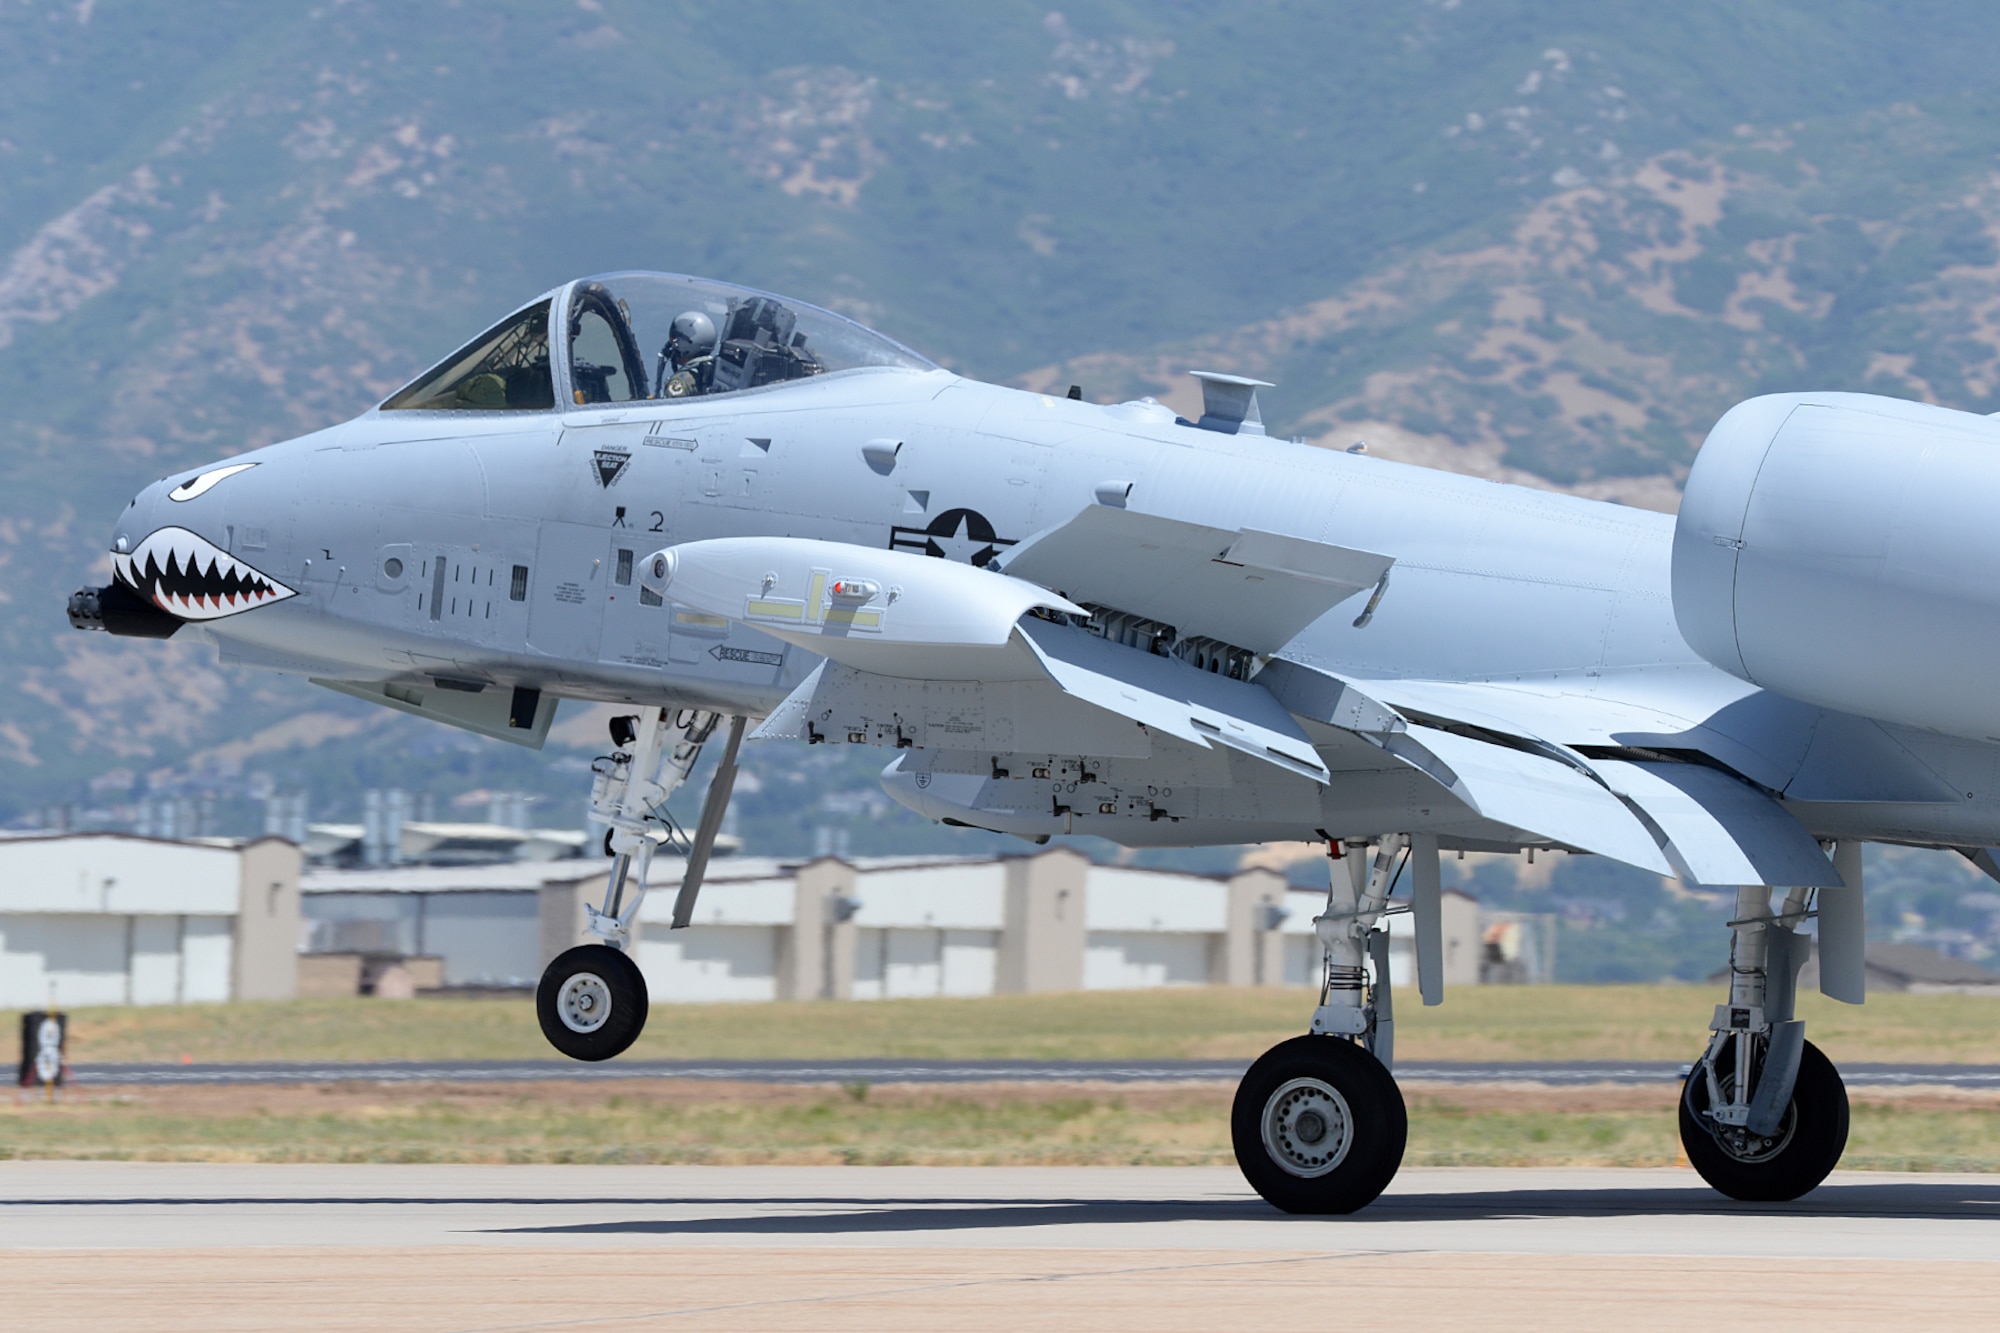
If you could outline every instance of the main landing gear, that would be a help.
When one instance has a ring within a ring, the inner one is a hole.
[[[1411,840],[1392,837],[1379,846],[1371,864],[1363,847],[1351,846],[1343,858],[1336,844],[1327,909],[1314,923],[1325,956],[1325,979],[1310,1033],[1284,1042],[1258,1058],[1239,1085],[1231,1114],[1232,1143],[1240,1169],[1261,1196],[1283,1211],[1300,1214],[1345,1214],[1367,1205],[1384,1190],[1400,1166],[1407,1137],[1407,1109],[1390,1069],[1393,1053],[1393,1016],[1387,964],[1387,931],[1379,927],[1400,857]],[[1420,840],[1416,897],[1421,929],[1427,887],[1434,912],[1437,868],[1435,840]],[[1425,986],[1427,1002],[1435,987]]]
[[[1325,953],[1325,981],[1309,1034],[1286,1041],[1261,1056],[1239,1084],[1232,1113],[1232,1141],[1239,1167],[1260,1196],[1287,1213],[1350,1213],[1373,1201],[1395,1176],[1405,1149],[1408,1118],[1392,1074],[1394,1025],[1387,965],[1387,932],[1378,926],[1406,852],[1411,869],[1417,980],[1426,1005],[1442,1000],[1437,839],[1413,834],[1385,839],[1369,861],[1360,843],[1337,847],[1326,911],[1314,923]],[[1845,1087],[1829,1059],[1807,1040],[1794,1012],[1797,977],[1812,944],[1794,925],[1817,915],[1823,992],[1856,1005],[1864,999],[1864,933],[1859,845],[1843,844],[1834,852],[1835,888],[1789,890],[1774,914],[1771,888],[1739,888],[1734,912],[1729,1003],[1717,1007],[1709,1045],[1686,1081],[1678,1115],[1681,1137],[1690,1163],[1711,1186],[1737,1200],[1784,1202],[1819,1185],[1840,1161],[1850,1118]]]
[[[1839,1162],[1848,1136],[1849,1110],[1845,1087],[1828,1057],[1803,1037],[1804,1023],[1794,1018],[1796,977],[1810,949],[1808,938],[1790,927],[1807,916],[1808,890],[1792,889],[1774,917],[1769,888],[1739,889],[1733,926],[1730,1003],[1718,1006],[1708,1047],[1686,1080],[1679,1110],[1680,1136],[1689,1161],[1706,1182],[1727,1196],[1746,1201],[1791,1201],[1818,1186]],[[1822,911],[1823,969],[1831,952],[1828,915]],[[1849,888],[1822,892],[1859,894],[1857,856]]]
[[[550,963],[537,988],[537,1014],[543,1034],[558,1051],[577,1060],[603,1061],[622,1053],[638,1038],[647,1019],[649,1000],[644,977],[631,955],[636,920],[647,891],[652,856],[664,842],[685,856],[685,869],[673,911],[671,928],[687,927],[731,792],[745,718],[731,717],[724,753],[710,786],[696,830],[691,838],[667,813],[666,801],[685,781],[722,718],[719,714],[691,709],[652,709],[641,715],[613,718],[610,729],[615,752],[594,764],[590,817],[607,827],[605,850],[615,858],[604,905],[587,909],[586,931],[604,941],[570,948]]]

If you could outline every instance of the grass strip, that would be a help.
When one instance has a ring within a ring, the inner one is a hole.
[[[1313,997],[1296,989],[1203,988],[838,1003],[654,1005],[650,1024],[630,1055],[640,1059],[1244,1059],[1303,1029]],[[425,999],[398,1001],[354,999],[83,1009],[72,1013],[72,1057],[76,1062],[550,1059],[528,999]],[[1721,989],[1707,986],[1459,987],[1436,1009],[1400,993],[1396,1008],[1398,1060],[1688,1060],[1698,1053]],[[1811,1036],[1837,1062],[2000,1063],[2000,999],[1981,996],[1885,994],[1854,1008],[1809,995],[1799,1005]],[[4,1031],[18,1031],[18,1015],[3,1014]]]
[[[877,1165],[1221,1165],[1231,1162],[1227,1125],[1232,1089],[1214,1086],[999,1085],[800,1087],[645,1080],[628,1084],[376,1085],[228,1088],[152,1087],[74,1092],[53,1105],[31,1098],[0,1103],[0,1157],[241,1162],[854,1164]],[[1414,1090],[1411,1095],[1411,1165],[1668,1165],[1680,1160],[1672,1089],[1472,1087]],[[1854,1097],[1848,1168],[1981,1171],[2000,1170],[2000,1096],[1974,1093],[1900,1091]]]

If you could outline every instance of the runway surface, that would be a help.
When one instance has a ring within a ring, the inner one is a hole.
[[[1236,1083],[1248,1067],[1248,1061],[954,1061],[886,1060],[806,1062],[794,1061],[615,1061],[593,1064],[562,1060],[521,1061],[150,1064],[93,1064],[76,1067],[72,1076],[79,1084],[275,1084],[343,1082],[523,1082],[568,1079],[601,1080],[679,1078],[699,1080],[784,1083],[1159,1082]],[[1408,1061],[1395,1068],[1398,1082],[1460,1084],[1527,1082],[1557,1085],[1677,1083],[1686,1075],[1686,1063],[1593,1061],[1545,1062],[1478,1062]],[[2000,1089],[2000,1066],[1879,1064],[1842,1065],[1840,1072],[1848,1087],[1939,1086]]]
[[[1754,1206],[1725,1201],[1684,1170],[1407,1170],[1378,1204],[1349,1219],[1286,1218],[1254,1198],[1233,1170],[1173,1168],[830,1168],[319,1166],[0,1162],[0,1271],[18,1327],[487,1329],[702,1328],[1248,1328],[1295,1321],[1394,1319],[1399,1326],[1683,1328],[1724,1301],[1731,1319],[1762,1327],[1990,1327],[2000,1294],[2000,1177],[1843,1173],[1797,1204]]]

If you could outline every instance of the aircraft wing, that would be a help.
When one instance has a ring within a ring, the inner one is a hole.
[[[1487,819],[1664,875],[1676,873],[1650,831],[1614,793],[1590,774],[1543,755],[1429,727],[1411,726],[1388,744],[1389,751],[1427,773]]]
[[[1593,759],[1590,765],[1613,789],[1649,816],[1664,839],[1664,849],[1683,882],[1708,887],[1756,885],[1840,888],[1844,884],[1816,840],[1777,801],[1727,773],[1701,763]]]
[[[1006,575],[1061,591],[1064,596],[1174,626],[1181,637],[1202,636],[1259,653],[1274,653],[1337,604],[1379,583],[1393,564],[1393,557],[1251,529],[1233,531],[1102,505],[1084,509],[1066,523],[1030,537],[1004,554],[1000,563]]]
[[[1219,744],[1317,781],[1326,781],[1328,772],[1298,724],[1263,687],[1195,669],[1175,659],[1152,655],[1067,626],[1025,620],[1020,627],[1049,675],[1067,694],[1199,746]]]
[[[1480,816],[1542,838],[1619,860],[1665,875],[1675,873],[1648,828],[1578,755],[1534,738],[1463,726],[1421,713],[1405,714],[1375,696],[1376,682],[1359,682],[1295,661],[1276,659],[1256,677],[1288,711],[1309,723],[1358,735],[1439,783]]]
[[[663,598],[755,626],[831,659],[778,708],[759,735],[1006,752],[1050,749],[1145,757],[1155,738],[1235,752],[1322,784],[1331,779],[1308,725],[1356,735],[1439,783],[1484,820],[1698,884],[1823,882],[1832,870],[1815,843],[1774,799],[1718,769],[1689,764],[1592,760],[1511,720],[1505,690],[1462,683],[1365,682],[1279,658],[1250,680],[1237,680],[1094,634],[1069,622],[1085,608],[1014,571],[1070,580],[1079,597],[1240,645],[1286,637],[1388,569],[1385,558],[1260,534],[1231,533],[1103,508],[1113,520],[1076,520],[1034,542],[1039,558],[1009,560],[1006,574],[894,551],[791,538],[723,539],[664,549],[641,563],[641,582]]]
[[[1603,757],[1598,746],[1585,744],[1588,754],[1540,733],[1542,728],[1569,727],[1592,741],[1611,741],[1618,734],[1673,738],[1697,726],[1644,705],[1570,699],[1475,682],[1343,681],[1337,686],[1350,711],[1364,698],[1406,720],[1404,737],[1450,765],[1454,747],[1473,774],[1465,798],[1491,818],[1657,870],[1657,863],[1624,855],[1613,846],[1629,846],[1630,827],[1613,817],[1603,798],[1614,798],[1643,829],[1676,877],[1706,888],[1749,885],[1835,887],[1842,883],[1815,839],[1774,797],[1719,766],[1698,761]],[[1505,769],[1520,768],[1520,758],[1498,762],[1465,745],[1483,743],[1524,756],[1530,753],[1569,771],[1565,797],[1525,812],[1526,823],[1501,813],[1548,770],[1532,766],[1508,779]],[[1291,682],[1330,674],[1295,663],[1279,661],[1265,671],[1291,688],[1278,690],[1281,699],[1306,698],[1312,687]],[[1592,784],[1595,793],[1574,787],[1576,777]],[[1569,821],[1568,833],[1556,832],[1558,819]]]

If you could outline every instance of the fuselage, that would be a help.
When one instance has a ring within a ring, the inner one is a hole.
[[[142,491],[114,528],[114,551],[137,551],[156,531],[184,529],[295,595],[194,623],[232,661],[341,681],[431,681],[453,688],[526,688],[573,699],[692,705],[767,715],[818,660],[755,630],[644,595],[634,565],[661,547],[718,537],[796,536],[985,564],[1016,543],[1101,502],[1223,528],[1252,528],[1394,556],[1393,581],[1364,625],[1346,605],[1306,628],[1282,655],[1359,680],[1504,684],[1557,744],[1696,749],[1789,801],[1814,833],[1941,843],[2000,842],[1993,746],[1880,727],[1774,697],[1705,663],[1676,627],[1670,584],[1672,517],[1266,437],[1201,429],[1151,400],[1105,406],[998,387],[923,366],[860,366],[726,394],[496,410],[374,410],[342,425],[226,460],[247,467],[184,499],[192,474],[175,474]],[[1877,751],[1937,798],[1814,787],[1815,746],[1841,745],[1841,768]],[[1328,828],[1330,797],[1281,815],[1187,822],[1174,840],[1244,840]]]

